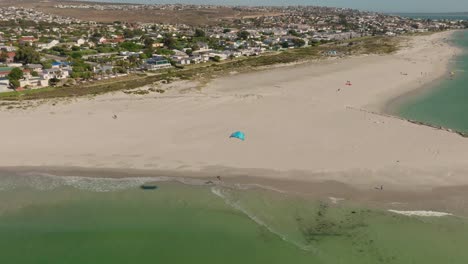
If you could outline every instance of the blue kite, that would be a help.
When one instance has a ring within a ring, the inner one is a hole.
[[[233,133],[230,136],[230,138],[235,138],[239,139],[243,141],[245,140],[245,135],[244,133],[240,131],[237,131]]]

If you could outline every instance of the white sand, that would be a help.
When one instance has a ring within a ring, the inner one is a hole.
[[[166,94],[126,95],[121,92],[100,96],[93,99],[80,99],[70,103],[48,104],[29,110],[3,110],[0,114],[2,142],[0,156],[0,166],[79,166],[86,167],[197,170],[212,166],[231,168],[249,168],[287,171],[296,170],[306,172],[299,174],[285,172],[274,177],[294,177],[310,180],[335,180],[361,186],[385,185],[409,188],[448,185],[468,184],[468,178],[464,172],[468,167],[468,140],[455,134],[409,123],[398,119],[367,113],[356,109],[379,111],[389,99],[448,74],[447,64],[457,50],[441,41],[451,33],[442,33],[434,35],[414,38],[411,46],[394,55],[359,57],[231,76],[214,81],[202,90],[173,89]],[[245,131],[247,138],[245,142],[229,138],[230,133],[237,130]],[[352,86],[344,86],[347,80],[352,82]],[[117,113],[117,120],[111,117]]]

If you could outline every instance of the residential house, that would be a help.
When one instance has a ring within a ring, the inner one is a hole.
[[[113,68],[113,66],[111,65],[97,65],[93,67],[93,72],[96,73],[104,74],[108,72],[112,72]]]
[[[147,70],[157,70],[167,68],[171,68],[172,66],[168,60],[164,57],[159,55],[153,55],[153,57],[149,59],[148,58],[144,64],[143,63],[143,68]]]
[[[190,62],[193,64],[203,63],[209,61],[209,55],[201,54],[203,55],[198,54],[200,55],[193,55],[189,57]]]
[[[0,93],[3,92],[7,92],[12,91],[11,89],[9,80],[5,78],[1,78],[3,79],[0,79]]]
[[[69,71],[61,68],[53,68],[55,67],[48,69],[44,69],[40,75],[41,75],[42,79],[48,80],[56,78],[57,79],[65,79],[69,77]]]
[[[20,83],[20,87],[27,88],[31,88],[31,89],[44,87],[48,86],[48,79],[46,79],[42,76],[40,76],[34,77],[29,74],[27,74],[23,79],[19,81]]]
[[[164,43],[156,42],[152,44],[152,47],[155,48],[160,48],[164,47]]]
[[[171,56],[171,59],[175,61],[177,64],[184,65],[190,64],[191,60],[190,62],[189,56],[185,52],[178,50],[173,50],[174,54],[174,55]]]
[[[227,59],[229,55],[225,54],[227,53],[215,52],[211,52],[208,54],[210,58],[219,57],[220,60],[225,60]]]
[[[43,66],[40,64],[28,64],[24,66],[26,67],[24,68],[30,69],[28,70],[32,71],[39,73],[43,71],[42,70]]]
[[[37,46],[39,50],[48,49],[50,49],[56,46],[60,43],[58,40],[52,40],[51,42],[47,43],[37,43]]]
[[[107,41],[108,40],[104,37],[102,37],[98,40],[99,44],[105,44]]]
[[[6,55],[4,63],[10,63],[14,62],[14,57],[15,59],[16,54],[17,53],[13,52],[0,51],[0,54],[6,53]]]
[[[108,38],[102,37],[99,39],[99,43],[102,44],[108,44],[115,45],[115,44],[124,42],[125,40],[123,36],[113,36],[112,38]]]
[[[32,36],[24,36],[19,39],[18,38],[18,43],[21,44],[27,44],[25,43],[33,44],[33,43],[38,41],[39,40]]]
[[[70,66],[68,62],[52,62],[52,68],[65,68]]]
[[[77,40],[76,39],[76,44],[74,45],[78,46],[81,46],[85,44],[86,42],[86,40],[82,38],[81,38]]]
[[[0,50],[3,51],[10,52],[14,52],[18,49],[14,46],[8,45],[0,45]]]
[[[0,78],[6,78],[13,68],[14,67],[0,67]]]

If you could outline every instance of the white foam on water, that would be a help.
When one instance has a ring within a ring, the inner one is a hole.
[[[151,182],[165,182],[174,181],[189,185],[204,185],[206,181],[198,179],[191,179],[168,177],[161,176],[159,177],[138,177],[116,178],[85,177],[79,176],[59,176],[52,174],[45,173],[29,172],[21,175],[0,177],[0,190],[9,190],[21,187],[26,187],[33,188],[40,191],[47,191],[56,189],[60,187],[70,187],[82,190],[97,192],[107,192],[116,191],[139,187],[143,184]]]
[[[105,192],[116,191],[138,187],[145,183],[154,182],[177,182],[183,184],[195,186],[207,186],[207,179],[162,176],[148,177],[126,177],[122,178],[102,177],[65,176],[63,176],[47,173],[31,171],[33,172],[20,173],[16,175],[4,175],[0,176],[0,191],[4,191],[22,187],[32,188],[41,191],[47,191],[56,189],[60,187],[70,187],[83,190],[98,192]],[[280,193],[286,193],[283,191],[272,187],[255,184],[229,184],[221,182],[212,182],[212,184],[233,187],[237,189],[244,190],[252,189],[256,188],[263,189]]]
[[[444,212],[428,211],[409,211],[391,210],[387,210],[390,212],[403,215],[409,216],[413,216],[432,217],[438,217],[449,216],[453,216],[453,214]]]
[[[277,236],[286,242],[292,244],[297,247],[303,250],[310,251],[315,251],[315,249],[308,247],[290,239],[289,239],[284,235],[277,231],[272,227],[268,225],[263,221],[243,207],[236,201],[232,201],[226,194],[221,187],[216,186],[211,188],[211,192],[215,195],[219,197],[229,206],[243,213],[253,221],[257,224],[267,229],[271,233]]]
[[[258,188],[259,189],[263,189],[280,193],[286,193],[285,191],[268,186],[257,184],[234,184],[234,186],[238,189],[242,190],[246,190]]]

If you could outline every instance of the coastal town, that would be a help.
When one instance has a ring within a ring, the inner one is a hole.
[[[130,74],[155,74],[165,69],[179,70],[205,63],[221,63],[290,50],[365,37],[382,36],[392,37],[405,34],[468,28],[468,22],[459,20],[424,20],[339,8],[317,7],[236,7],[245,13],[254,12],[263,12],[268,15],[258,16],[248,16],[232,19],[222,19],[215,25],[206,26],[197,25],[114,21],[109,23],[83,20],[46,13],[29,8],[15,7],[2,7],[0,11],[0,92],[15,92],[52,86],[65,87],[87,82],[97,82],[101,80],[126,76]],[[122,10],[128,12],[147,9],[170,10],[181,10],[199,7],[191,5],[118,5],[78,4],[68,5],[58,4],[53,7],[59,9],[66,9]],[[323,56],[341,56],[338,51],[330,49]],[[219,6],[203,6],[207,8],[215,9]]]
[[[189,4],[172,4],[175,0],[0,0],[0,116],[3,139],[0,150],[0,264],[118,264],[141,263],[200,264],[468,264],[468,118],[468,0],[429,1],[425,0],[372,1],[368,0],[296,0],[292,1],[186,0]],[[294,3],[335,5],[341,7],[287,6]]]

